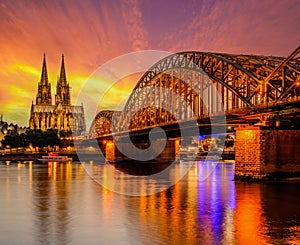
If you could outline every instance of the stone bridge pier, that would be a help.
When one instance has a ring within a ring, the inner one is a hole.
[[[126,153],[130,149],[129,144],[132,144],[130,143],[119,143],[122,148],[122,150],[118,149],[114,141],[108,141],[105,145],[103,152],[105,152],[105,156],[107,161],[112,163],[116,163],[124,161],[136,160],[129,157],[122,153],[120,152],[124,152]],[[159,162],[171,162],[175,160],[179,153],[180,145],[179,140],[167,140],[166,144],[163,151],[159,154],[157,154],[157,157],[151,160]],[[147,148],[148,144],[144,142],[135,142],[134,145],[139,149],[143,149]],[[143,156],[141,152],[141,151],[136,150],[136,152],[130,152],[132,156],[137,156],[137,158],[142,158]],[[156,150],[155,145],[155,141],[151,143],[154,145],[154,151]]]
[[[245,127],[240,127],[236,128],[236,140],[235,147],[236,151],[235,166],[235,179],[251,180],[274,179],[280,179],[288,177],[300,176],[300,130],[278,129],[271,129],[261,126],[247,126]]]

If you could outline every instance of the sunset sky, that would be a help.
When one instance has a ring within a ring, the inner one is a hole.
[[[10,122],[17,123],[22,126],[28,126],[31,102],[35,100],[37,89],[37,84],[40,78],[43,54],[45,51],[49,77],[52,87],[52,95],[54,96],[57,77],[59,73],[61,54],[64,52],[67,76],[72,88],[72,98],[73,102],[87,78],[100,66],[111,59],[130,52],[142,50],[161,50],[174,52],[191,50],[216,52],[250,54],[260,54],[282,56],[288,56],[300,43],[300,0],[259,0],[255,1],[227,0],[220,1],[206,0],[171,0],[167,1],[149,0],[129,0],[125,1],[111,0],[99,0],[47,1],[37,0],[33,1],[0,0],[0,79],[1,83],[0,96],[0,114],[4,114],[4,120]],[[118,89],[113,91],[109,103],[102,107],[107,110],[110,102],[114,106],[121,95],[128,95],[137,81],[125,80]],[[107,89],[109,81],[104,81],[99,78],[94,84],[99,88]],[[91,96],[97,101],[100,95],[95,94]],[[90,123],[89,117],[87,121],[88,127]]]

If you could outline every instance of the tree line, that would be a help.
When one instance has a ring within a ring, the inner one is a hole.
[[[43,131],[39,129],[28,129],[25,133],[17,134],[11,134],[5,135],[4,139],[1,141],[2,145],[2,149],[8,146],[12,148],[25,147],[29,147],[30,144],[34,147],[49,147],[47,146],[53,147],[57,145],[60,146],[61,144],[62,139],[72,136],[72,132],[66,131],[59,131],[55,129],[49,129],[45,131]]]

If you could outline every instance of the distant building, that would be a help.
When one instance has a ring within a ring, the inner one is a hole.
[[[64,60],[64,55],[62,55],[62,61],[61,65],[60,76],[57,81],[55,99],[55,103],[53,106],[52,104],[51,85],[48,79],[45,54],[44,54],[41,77],[40,81],[38,84],[38,91],[36,97],[36,102],[35,104],[32,102],[29,124],[30,129],[40,129],[44,131],[48,129],[56,129],[59,131],[63,130],[68,131],[72,131],[74,135],[79,135],[84,132],[85,132],[86,128],[83,105],[77,106],[71,104],[70,91],[70,87],[66,77],[66,74]]]
[[[0,115],[0,141],[3,140],[6,135],[10,135],[17,134],[25,133],[28,128],[26,127],[20,127],[16,124],[10,123],[3,121],[3,115]]]

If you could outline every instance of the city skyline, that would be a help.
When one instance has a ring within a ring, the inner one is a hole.
[[[0,30],[2,34],[0,38],[0,78],[2,86],[0,92],[1,112],[4,116],[5,121],[11,121],[22,126],[28,126],[31,102],[35,99],[37,88],[37,83],[40,79],[43,53],[46,53],[49,79],[53,91],[59,68],[61,54],[65,53],[67,78],[72,88],[71,95],[74,103],[82,85],[93,72],[104,63],[123,54],[136,51],[153,49],[174,52],[189,50],[241,54],[258,54],[280,56],[287,56],[300,44],[300,35],[297,31],[297,25],[300,21],[300,4],[296,1],[252,1],[248,2],[230,1],[130,1],[74,1],[70,3],[66,1],[34,2],[0,1],[0,11],[1,15]],[[131,80],[120,87],[118,93],[114,92],[111,104],[113,109],[114,102],[119,100],[120,96],[129,95],[138,80]],[[94,86],[101,86],[104,90],[110,86],[109,81],[104,81],[99,77]],[[95,94],[93,99],[98,100],[100,95]],[[109,109],[109,103],[102,109]]]

